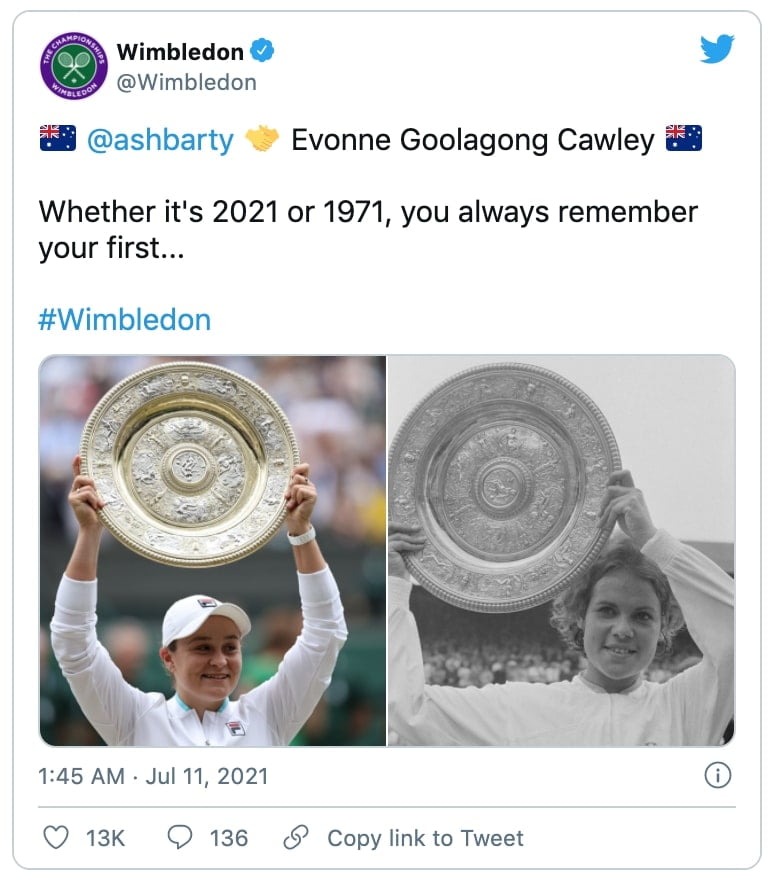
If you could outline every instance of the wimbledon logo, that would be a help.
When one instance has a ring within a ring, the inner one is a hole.
[[[106,53],[101,45],[94,39],[86,34],[72,32],[60,35],[51,41],[45,48],[41,57],[40,66],[42,78],[50,90],[60,97],[71,100],[76,100],[88,97],[96,92],[103,84],[106,78],[108,66]]]

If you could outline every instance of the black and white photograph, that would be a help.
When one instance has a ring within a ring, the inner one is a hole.
[[[388,744],[395,746],[715,746],[728,742],[734,733],[734,598],[735,374],[729,359],[715,355],[498,356],[393,356],[388,359],[388,666]]]

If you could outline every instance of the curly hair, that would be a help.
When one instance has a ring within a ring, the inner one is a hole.
[[[643,554],[633,545],[627,541],[620,541],[609,546],[593,564],[583,580],[576,582],[559,595],[552,604],[550,623],[569,647],[584,651],[584,633],[582,625],[590,602],[594,586],[611,571],[622,570],[650,583],[660,603],[661,625],[656,657],[661,657],[671,650],[674,635],[683,628],[685,624],[682,612],[672,593],[669,581],[657,564]]]

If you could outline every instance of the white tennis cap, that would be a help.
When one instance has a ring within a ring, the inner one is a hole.
[[[230,603],[223,603],[213,598],[203,595],[194,595],[178,600],[168,609],[163,620],[162,635],[162,646],[166,647],[175,640],[192,635],[201,627],[210,616],[215,615],[227,617],[235,623],[241,637],[246,635],[251,629],[251,623],[247,614],[237,605]]]

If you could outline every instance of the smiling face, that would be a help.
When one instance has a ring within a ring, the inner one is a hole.
[[[661,632],[661,604],[651,582],[625,570],[611,570],[594,585],[582,625],[584,633],[584,650],[588,661],[584,678],[610,692],[620,692],[632,686],[654,658]]]
[[[178,696],[188,706],[195,709],[201,718],[205,710],[216,711],[235,689],[240,675],[242,665],[241,640],[237,626],[231,619],[223,616],[211,615],[198,630],[190,636],[176,640],[174,650],[164,647],[160,651],[161,658],[173,677]]]

